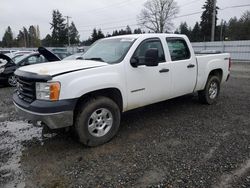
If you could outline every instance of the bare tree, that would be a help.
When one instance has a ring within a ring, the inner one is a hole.
[[[177,3],[173,0],[149,0],[144,4],[144,8],[138,16],[138,23],[142,26],[148,29],[153,32],[157,33],[161,33],[168,32],[172,29],[173,25],[172,20],[176,15],[179,11],[179,9]]]

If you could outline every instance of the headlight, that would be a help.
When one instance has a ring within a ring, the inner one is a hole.
[[[0,66],[0,73],[4,72],[4,68],[1,68]]]
[[[60,83],[58,82],[45,83],[41,82],[37,82],[36,85],[36,98],[42,100],[56,101],[59,100],[60,90]]]

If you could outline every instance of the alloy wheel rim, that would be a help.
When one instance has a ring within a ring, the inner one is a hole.
[[[113,118],[112,114],[108,109],[104,108],[101,108],[94,111],[89,118],[88,123],[88,130],[91,135],[97,137],[102,137],[106,135],[110,130],[113,124]]]
[[[218,91],[218,86],[216,82],[211,82],[209,89],[209,95],[210,99],[215,99],[217,97]]]
[[[17,82],[16,77],[14,76],[10,76],[8,79],[8,83],[12,86],[16,86]]]

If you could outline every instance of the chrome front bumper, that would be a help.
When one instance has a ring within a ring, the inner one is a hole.
[[[73,111],[66,111],[54,113],[38,113],[29,111],[19,106],[15,103],[14,103],[16,111],[22,116],[28,120],[31,120],[32,122],[36,122],[40,121],[44,123],[51,129],[56,129],[68,127],[73,125]]]

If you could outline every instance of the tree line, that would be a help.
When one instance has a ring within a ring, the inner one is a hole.
[[[4,47],[14,47],[12,46],[19,47],[36,47],[41,46],[40,35],[39,26],[37,26],[31,25],[28,30],[26,27],[23,27],[19,32],[16,38],[15,39],[12,30],[10,26],[7,28],[5,33],[2,39],[1,45]]]
[[[141,34],[146,32],[144,31],[139,28],[137,28],[132,31],[132,30],[129,25],[124,29],[116,30],[115,29],[112,33],[112,34],[107,33],[106,36],[101,29],[98,29],[94,28],[90,37],[86,40],[82,41],[81,45],[88,46],[95,42],[96,41],[103,38],[122,35],[137,34]]]
[[[68,28],[66,21],[66,20],[63,15],[58,11],[60,10],[53,10],[52,15],[52,23],[50,23],[52,31],[52,35],[48,34],[42,41],[43,46],[51,47],[50,46],[56,47],[65,46],[67,43],[68,45],[68,38],[69,36],[70,44],[74,45],[78,45],[80,42],[80,36],[78,31],[73,21],[71,23]]]
[[[25,26],[20,30],[17,36],[15,38],[12,30],[10,26],[8,26],[3,36],[2,41],[0,41],[0,46],[5,47],[38,47],[42,45],[42,46],[51,47],[51,46],[56,47],[60,47],[64,46],[68,44],[68,36],[72,45],[78,45],[80,42],[80,36],[78,31],[74,23],[75,22],[71,22],[69,26],[69,30],[65,19],[61,13],[57,10],[53,10],[52,15],[52,22],[50,23],[52,32],[51,34],[47,34],[45,38],[41,40],[40,35],[39,26],[37,26],[31,25],[28,30]]]
[[[250,40],[250,34],[249,36],[250,26],[250,11],[246,11],[238,20],[236,17],[231,18],[228,22],[222,20],[220,24],[218,26],[217,24],[217,20],[218,20],[217,16],[219,8],[217,6],[215,26],[216,25],[217,25],[215,29],[215,41],[234,40]],[[191,42],[195,42],[210,41],[211,36],[212,18],[213,10],[213,6],[214,0],[207,0],[201,9],[205,9],[204,10],[201,16],[201,21],[196,23],[193,28],[189,26],[186,22],[181,23],[177,30],[174,32],[177,34],[184,34],[188,36]]]
[[[224,21],[221,22],[220,25],[216,26],[215,35],[215,41],[223,41],[244,40],[250,40],[250,33],[249,35],[250,27],[250,11],[246,11],[238,20],[236,17],[231,18],[228,22]],[[201,23],[197,22],[196,23],[193,28],[189,26],[186,22],[182,22],[178,28],[175,32],[177,34],[184,34],[188,36],[191,42],[197,42],[210,41],[211,27],[207,26],[203,26]]]
[[[94,28],[90,36],[87,40],[81,41],[79,33],[73,21],[68,25],[64,16],[57,10],[53,10],[52,14],[51,29],[52,30],[51,34],[47,34],[45,38],[41,40],[40,35],[39,27],[32,25],[28,29],[24,27],[18,33],[17,37],[14,37],[13,33],[10,27],[7,28],[1,41],[0,46],[5,47],[36,47],[41,46],[52,47],[58,47],[67,46],[69,40],[71,45],[90,45],[99,39],[112,36],[132,34],[139,34],[147,32],[154,33],[171,33],[173,29],[173,25],[172,21],[177,14],[179,9],[175,0],[148,0],[144,5],[144,7],[138,17],[138,22],[141,27],[133,30],[128,25],[125,29],[115,30],[110,33],[104,34],[101,28]],[[217,15],[220,7],[216,7],[216,16],[215,23],[216,27],[215,38],[216,41],[223,40],[250,40],[249,30],[250,32],[250,11],[246,11],[239,19],[235,17],[231,18],[228,22],[223,21],[217,26],[218,19]],[[185,22],[181,23],[174,33],[187,35],[192,42],[210,41],[211,37],[211,30],[213,22],[212,16],[215,0],[206,0],[205,4],[202,7],[203,11],[201,16],[201,20],[192,27]],[[143,27],[146,31],[142,30]]]

